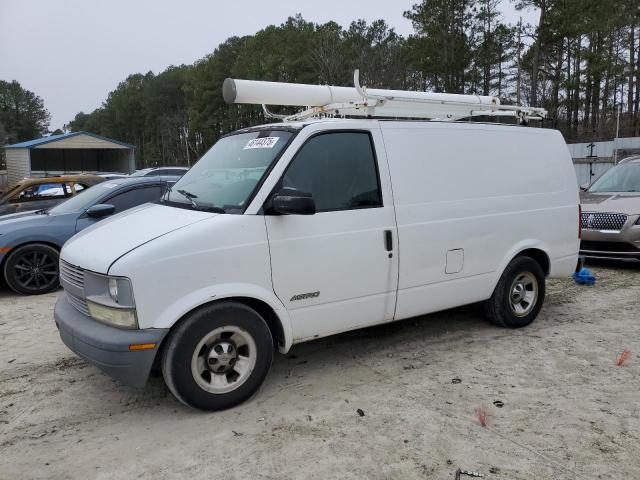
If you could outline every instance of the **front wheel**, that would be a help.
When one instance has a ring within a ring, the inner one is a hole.
[[[233,301],[223,301],[202,308],[188,315],[170,335],[165,346],[161,364],[165,382],[176,398],[188,406],[204,410],[221,410],[238,405],[255,393],[265,379],[272,361],[274,348],[271,333],[265,321],[256,311],[241,303]]]
[[[36,295],[50,292],[59,286],[59,254],[56,249],[48,245],[35,243],[18,247],[9,254],[4,266],[4,275],[7,285],[15,292],[26,295]]]
[[[529,325],[537,316],[543,304],[545,295],[545,276],[538,262],[527,256],[521,256],[515,258],[507,267],[503,273],[496,287],[492,296],[485,304],[485,314],[490,321],[497,325],[509,328],[519,328]]]

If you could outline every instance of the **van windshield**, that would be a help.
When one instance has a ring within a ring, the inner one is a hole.
[[[172,205],[208,211],[222,212],[243,211],[253,192],[272,163],[288,143],[294,133],[284,130],[262,130],[231,135],[220,139],[164,196],[162,202]]]
[[[610,169],[606,172],[589,187],[587,191],[596,193],[605,192],[640,192],[640,163],[635,163],[622,164]]]

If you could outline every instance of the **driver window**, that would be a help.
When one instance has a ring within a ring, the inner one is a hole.
[[[282,179],[282,188],[292,188],[312,194],[316,204],[316,212],[322,212],[366,208],[381,207],[382,203],[376,163],[371,138],[367,132],[337,132],[323,134],[313,137],[302,146],[288,167]]]

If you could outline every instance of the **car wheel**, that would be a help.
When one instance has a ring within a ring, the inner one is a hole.
[[[17,293],[28,295],[44,294],[55,290],[59,284],[59,252],[54,248],[45,244],[28,244],[11,251],[4,265],[4,277],[8,286]]]
[[[492,323],[506,328],[519,328],[529,325],[537,316],[543,304],[545,295],[545,277],[541,267],[535,260],[526,256],[518,256],[507,267],[503,273],[491,297],[485,304],[485,314]]]
[[[241,303],[233,301],[222,301],[204,307],[190,314],[171,332],[163,351],[161,365],[165,383],[177,399],[191,407],[204,410],[221,410],[240,404],[256,392],[264,380],[272,363],[274,348],[271,333],[265,321],[256,311]]]

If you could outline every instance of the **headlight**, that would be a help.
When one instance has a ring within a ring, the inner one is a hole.
[[[96,320],[122,328],[138,328],[135,304],[130,279],[123,277],[106,276],[85,271],[84,282],[84,288],[89,314]]]
[[[110,324],[117,327],[128,328],[134,329],[138,327],[135,309],[127,309],[110,307],[96,303],[88,299],[87,304],[90,316],[99,321]]]

